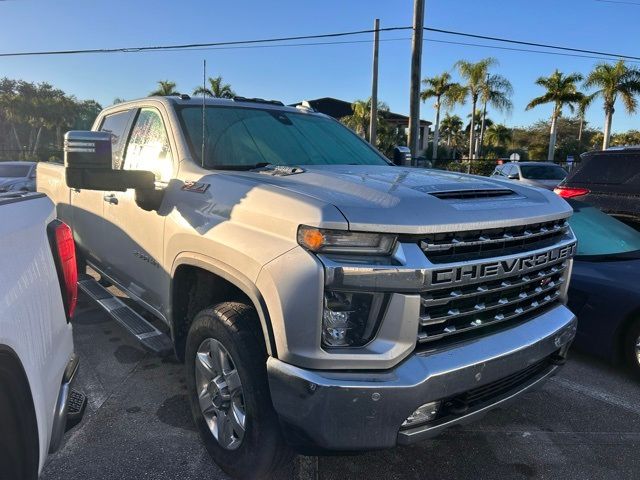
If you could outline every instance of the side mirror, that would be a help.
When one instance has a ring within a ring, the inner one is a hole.
[[[511,174],[506,177],[509,179],[516,180],[520,178],[519,174],[515,173],[517,174]]]
[[[138,190],[154,189],[155,183],[155,177],[153,172],[129,170],[114,170],[112,163],[111,133],[107,132],[81,131],[70,131],[65,134],[64,147],[64,160],[67,185],[71,188],[92,190],[125,191],[131,188]]]

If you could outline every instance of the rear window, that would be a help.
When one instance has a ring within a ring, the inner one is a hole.
[[[563,180],[567,174],[565,170],[559,166],[549,165],[522,165],[521,170],[524,178],[535,180]]]
[[[610,184],[617,185],[621,184],[636,185],[640,186],[640,154],[592,154],[584,157],[579,167],[570,177],[570,182],[589,184]]]

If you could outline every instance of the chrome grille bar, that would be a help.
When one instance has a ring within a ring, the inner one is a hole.
[[[441,243],[435,240],[434,241],[424,240],[420,242],[420,247],[427,255],[432,252],[437,251],[445,251],[454,248],[493,245],[491,244],[517,243],[523,241],[533,240],[540,237],[547,236],[552,236],[567,233],[569,227],[567,222],[563,220],[559,223],[551,222],[544,223],[535,228],[528,226],[521,233],[517,233],[508,229],[493,234],[480,231],[475,235],[473,240],[465,239],[463,235],[468,235],[465,231],[458,234],[454,234],[453,238],[447,243]]]
[[[567,265],[566,261],[561,261],[551,267],[527,274],[520,277],[508,278],[489,283],[475,284],[468,287],[454,290],[446,290],[442,292],[436,290],[432,293],[426,293],[422,295],[421,300],[422,307],[432,307],[444,305],[454,300],[459,300],[468,298],[487,293],[495,293],[541,281],[551,277],[564,269]]]
[[[551,304],[559,299],[560,294],[559,289],[546,295],[539,300],[533,300],[527,305],[521,305],[515,308],[512,312],[505,314],[501,313],[494,316],[494,320],[490,322],[493,325],[516,319],[527,314]],[[463,333],[486,326],[488,323],[476,322],[474,321],[461,328],[450,326],[443,329],[442,333],[430,335],[421,331],[418,335],[418,342],[423,343],[436,340],[441,339],[454,333]]]

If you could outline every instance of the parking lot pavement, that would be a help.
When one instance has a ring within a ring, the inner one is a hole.
[[[384,479],[497,478],[631,479],[640,476],[640,383],[622,372],[584,355],[574,353],[561,374],[551,380],[539,391],[527,394],[515,405],[489,413],[485,418],[471,425],[450,430],[436,439],[408,447],[359,455],[296,459],[290,471],[279,476],[308,480]],[[82,361],[78,384],[90,398],[84,421],[68,433],[61,451],[49,457],[42,480],[94,479],[223,479],[227,478],[211,461],[201,444],[190,419],[182,365],[173,360],[162,360],[144,352],[127,333],[86,299],[82,297],[74,325],[75,347]]]

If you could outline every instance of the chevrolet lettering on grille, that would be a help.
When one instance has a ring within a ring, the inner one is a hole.
[[[484,263],[443,268],[432,270],[429,279],[429,286],[436,287],[442,286],[461,285],[486,280],[502,278],[512,275],[522,274],[528,271],[542,267],[548,264],[571,258],[575,253],[576,243],[566,245],[548,250],[544,252]]]

